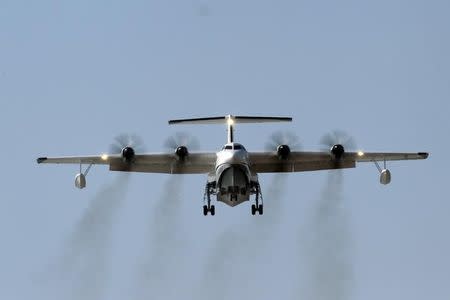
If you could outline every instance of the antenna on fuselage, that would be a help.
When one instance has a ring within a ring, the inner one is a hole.
[[[169,125],[180,124],[227,124],[227,131],[228,143],[234,142],[234,125],[238,123],[255,123],[278,122],[291,122],[293,118],[289,117],[271,117],[249,116],[241,116],[225,115],[227,116],[198,118],[169,120]]]

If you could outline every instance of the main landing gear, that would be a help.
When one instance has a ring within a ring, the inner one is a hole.
[[[215,193],[216,186],[216,182],[209,182],[206,184],[204,196],[203,215],[206,216],[210,213],[213,217],[215,214],[215,206],[211,204],[211,194]],[[251,193],[255,195],[255,204],[252,204],[251,211],[252,215],[256,215],[256,213],[263,216],[263,199],[260,186],[258,182],[252,182],[251,187]]]
[[[260,187],[259,182],[256,182],[253,188],[256,196],[255,197],[255,204],[252,204],[251,209],[252,216],[253,215],[255,215],[257,211],[259,215],[263,215],[263,199]],[[261,203],[258,202],[262,201],[261,202]]]
[[[215,206],[213,205],[211,205],[211,194],[214,190],[215,186],[215,182],[208,182],[206,185],[204,197],[204,201],[207,204],[203,205],[203,212],[204,216],[207,216],[209,212],[213,217],[215,214]]]
[[[263,206],[264,205],[260,204],[258,206],[254,204],[252,204],[251,209],[252,215],[255,215],[257,211],[258,212],[260,216],[261,215],[263,214]]]
[[[213,217],[215,214],[215,206],[213,205],[209,205],[209,208],[208,205],[203,205],[203,212],[204,216],[208,215],[208,212],[210,212]]]

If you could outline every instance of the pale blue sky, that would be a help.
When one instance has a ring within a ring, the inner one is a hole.
[[[85,293],[86,274],[94,273],[100,257],[105,259],[106,275],[96,299],[155,298],[208,298],[223,294],[227,298],[292,299],[328,297],[310,287],[327,281],[342,299],[448,299],[450,295],[450,205],[448,198],[450,83],[450,2],[444,1],[120,1],[0,1],[0,127],[3,163],[0,198],[0,299],[70,299],[69,294]],[[42,156],[103,153],[118,133],[135,132],[145,140],[148,151],[162,151],[165,138],[178,130],[188,131],[198,137],[204,150],[217,150],[226,140],[225,128],[218,126],[168,127],[167,120],[173,118],[230,114],[292,115],[294,123],[238,126],[235,137],[250,150],[262,150],[271,132],[281,129],[296,131],[306,149],[316,150],[320,136],[338,127],[353,135],[361,149],[376,151],[429,151],[431,155],[427,161],[390,163],[393,179],[390,186],[380,186],[376,168],[368,163],[344,172],[342,220],[346,233],[335,228],[343,239],[327,239],[326,250],[314,249],[324,244],[315,243],[314,211],[327,183],[327,172],[289,174],[284,192],[270,200],[272,175],[262,175],[260,179],[267,198],[264,218],[251,217],[249,202],[234,208],[218,204],[215,217],[203,217],[201,207],[206,176],[194,175],[168,184],[180,183],[181,197],[163,195],[169,176],[153,174],[134,174],[130,179],[128,192],[112,222],[115,226],[99,231],[108,235],[104,244],[79,245],[94,262],[85,271],[70,271],[71,282],[61,280],[54,269],[84,214],[99,191],[123,178],[103,167],[94,167],[88,177],[88,188],[80,192],[72,186],[77,166],[37,166],[34,158]],[[337,278],[324,280],[313,278],[315,254],[322,252],[323,262],[331,262],[327,273]],[[170,277],[155,287],[138,279],[143,270]],[[171,209],[161,208],[162,201],[179,200]],[[339,280],[341,273],[349,271],[350,280],[344,284]],[[170,237],[159,240],[153,236],[161,229]],[[344,252],[343,266],[333,266],[341,260],[335,252]],[[233,268],[224,267],[216,261],[222,258]],[[144,261],[159,260],[166,261],[147,266]]]

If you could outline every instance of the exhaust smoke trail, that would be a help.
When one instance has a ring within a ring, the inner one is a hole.
[[[254,299],[255,293],[259,291],[258,284],[259,282],[257,274],[260,267],[265,267],[260,258],[265,257],[264,251],[268,243],[276,237],[279,224],[281,223],[283,207],[282,203],[285,193],[287,174],[275,174],[268,187],[267,192],[263,195],[265,200],[264,205],[264,216],[251,216],[249,210],[249,222],[245,224],[235,224],[218,235],[215,243],[210,252],[211,254],[207,261],[203,274],[203,279],[196,296],[197,299],[209,299],[210,295],[214,295],[215,299],[227,299],[232,298],[234,294],[240,298],[250,297]],[[254,278],[254,282],[249,280]]]
[[[327,183],[322,192],[318,202],[313,204],[312,216],[304,234],[307,238],[302,240],[307,245],[301,266],[306,272],[307,279],[306,284],[300,294],[301,298],[323,300],[343,300],[350,299],[352,290],[352,270],[353,272],[352,260],[353,242],[350,228],[348,212],[345,207],[342,186],[342,170],[329,171]]]
[[[140,264],[138,267],[137,276],[136,299],[155,299],[164,294],[164,299],[178,299],[179,295],[171,282],[177,279],[178,274],[174,272],[182,263],[183,240],[181,240],[179,215],[182,196],[181,194],[183,181],[181,176],[171,175],[164,185],[163,194],[157,201],[156,206],[153,210],[146,236],[147,239],[144,245],[143,252],[143,257],[139,260]]]
[[[287,174],[281,173],[274,174],[272,179],[265,194],[262,196],[268,201],[264,203],[265,205],[264,210],[265,208],[264,214],[261,219],[263,221],[261,225],[267,227],[267,229],[272,229],[279,224],[282,218],[282,212],[284,208],[283,201],[286,194],[287,178]],[[264,231],[261,232],[264,234]]]
[[[76,225],[65,246],[65,253],[58,264],[59,274],[59,278],[65,280],[68,285],[68,289],[64,294],[64,298],[83,299],[101,299],[104,295],[108,280],[108,260],[110,252],[113,226],[117,223],[118,213],[128,188],[129,178],[129,174],[120,174],[112,183],[104,186],[95,196]]]

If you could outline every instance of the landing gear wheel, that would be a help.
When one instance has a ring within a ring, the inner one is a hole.
[[[255,194],[255,204],[252,204],[251,210],[253,216],[254,215],[255,215],[257,211],[259,215],[262,215],[263,213],[263,199],[259,184],[256,180],[256,182],[252,182],[252,193]]]
[[[206,216],[207,216],[209,212],[213,217],[215,214],[215,207],[214,205],[210,205],[208,209],[208,205],[203,205],[203,215]]]
[[[259,215],[263,215],[263,206],[261,203],[258,208]]]
[[[252,215],[255,215],[257,211],[259,215],[262,215],[263,213],[263,205],[261,204],[257,205],[253,204],[252,203],[251,210]]]

